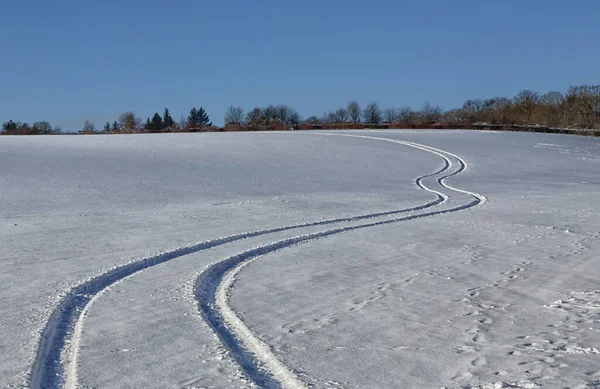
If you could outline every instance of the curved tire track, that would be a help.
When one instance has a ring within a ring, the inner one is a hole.
[[[30,376],[30,388],[36,389],[73,388],[77,385],[76,370],[77,352],[81,330],[81,323],[90,304],[105,291],[118,282],[146,269],[176,258],[236,241],[268,234],[301,228],[371,219],[427,209],[445,203],[449,198],[443,193],[428,187],[422,182],[427,178],[447,172],[453,165],[451,160],[437,150],[426,150],[443,158],[443,166],[436,171],[417,178],[415,182],[418,187],[435,195],[436,199],[425,204],[410,208],[305,223],[242,233],[197,243],[116,267],[77,285],[64,294],[58,306],[51,315],[43,331]],[[437,180],[442,186],[443,180],[460,172],[460,169]],[[422,148],[422,145],[406,143],[411,147]],[[258,373],[251,373],[256,378]]]
[[[452,213],[479,205],[485,202],[486,198],[481,194],[457,188],[445,183],[444,179],[462,173],[469,166],[463,159],[454,154],[415,143],[374,137],[353,135],[323,134],[327,135],[348,136],[398,143],[413,147],[439,155],[446,161],[451,164],[445,153],[457,159],[460,165],[459,169],[453,173],[438,179],[439,184],[446,189],[471,196],[473,200],[466,204],[443,210],[427,212],[394,219],[338,228],[282,240],[243,252],[215,264],[200,275],[195,286],[195,293],[201,314],[217,334],[250,379],[261,388],[268,389],[280,388],[289,389],[302,389],[307,388],[288,367],[284,365],[271,350],[269,346],[256,336],[235,313],[228,303],[228,292],[237,274],[247,265],[259,257],[285,248],[350,231],[423,218],[448,213]],[[449,197],[444,194],[439,194],[446,199]]]

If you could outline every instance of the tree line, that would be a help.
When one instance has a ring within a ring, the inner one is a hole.
[[[144,122],[132,111],[123,112],[114,122],[107,122],[102,128],[98,129],[92,121],[86,120],[83,125],[79,133],[89,134],[96,133],[134,133],[183,132],[206,131],[214,130],[213,126],[208,114],[203,107],[197,108],[193,107],[190,111],[187,117],[181,117],[179,121],[175,121],[172,117],[168,108],[164,108],[162,117],[158,112]],[[3,123],[0,134],[9,135],[36,135],[59,134],[63,133],[61,128],[57,126],[52,127],[48,121],[37,122],[32,125],[18,121],[10,121]]]
[[[23,135],[41,135],[62,134],[62,129],[58,126],[52,126],[49,122],[45,121],[36,122],[31,125],[18,121],[9,120],[8,122],[3,123],[2,128],[0,134]]]
[[[317,127],[324,128],[352,128],[362,124],[373,126],[385,124],[394,128],[410,127],[415,128],[436,124],[453,128],[491,125],[504,126],[540,126],[552,128],[600,129],[600,85],[570,86],[566,92],[552,91],[542,94],[528,89],[522,90],[512,98],[499,96],[482,99],[469,99],[460,107],[445,111],[438,106],[427,102],[418,110],[414,110],[410,106],[381,108],[377,102],[370,102],[362,108],[356,100],[350,101],[346,106],[327,112],[320,116],[313,115],[302,121],[294,110],[285,106],[269,106],[265,108],[255,108],[245,115],[242,108],[230,106],[225,115],[225,126],[244,126],[248,129],[262,129],[269,124],[294,125],[303,128]],[[294,116],[277,114],[280,112],[291,112]]]
[[[227,108],[224,119],[225,126],[221,128],[213,126],[207,113],[202,107],[191,109],[188,116],[176,121],[171,117],[169,110],[165,108],[161,117],[158,112],[144,122],[132,112],[122,113],[114,123],[107,122],[99,132],[93,123],[87,120],[80,132],[85,133],[105,132],[109,133],[164,132],[206,131],[271,130],[323,128],[355,128],[383,126],[390,128],[427,128],[433,125],[451,128],[468,128],[490,125],[507,127],[516,126],[542,126],[552,128],[600,129],[600,85],[569,86],[565,92],[553,91],[542,94],[528,89],[522,90],[514,97],[492,97],[484,99],[468,99],[461,107],[447,110],[426,102],[418,111],[408,106],[381,108],[377,102],[370,102],[363,107],[355,100],[348,102],[346,106],[304,119],[291,107],[284,105],[269,105],[265,107],[255,107],[246,113],[242,107],[232,106]],[[47,122],[37,122],[32,125],[11,120],[2,124],[2,134],[61,134],[60,127],[53,127]]]
[[[203,107],[197,108],[193,107],[186,118],[182,116],[179,121],[175,121],[171,115],[169,109],[165,108],[162,116],[156,112],[144,122],[133,112],[129,111],[122,114],[113,123],[107,122],[101,130],[104,133],[134,133],[145,132],[149,133],[168,132],[183,132],[204,131],[213,127],[208,115]],[[90,121],[86,121],[81,131],[83,133],[92,133],[97,132],[94,124]]]

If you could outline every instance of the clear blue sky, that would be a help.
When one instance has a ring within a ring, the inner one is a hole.
[[[344,106],[350,98],[363,103],[376,100],[382,107],[410,105],[417,109],[427,100],[446,109],[461,105],[465,99],[500,95],[513,96],[519,89],[530,88],[540,92],[566,89],[570,84],[600,83],[600,0],[512,0],[330,1],[326,0],[220,1],[133,1],[36,0],[0,2],[0,120],[45,121],[76,131],[87,118],[101,127],[104,122],[115,120],[120,113],[131,109],[144,119],[168,105],[176,120],[193,106],[204,106],[215,124],[222,124],[227,105],[239,105],[246,109],[271,103],[291,105],[304,117]]]

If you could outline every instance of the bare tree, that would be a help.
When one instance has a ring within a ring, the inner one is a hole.
[[[333,123],[337,120],[335,120],[335,115],[333,111],[329,111],[324,115],[325,119],[324,122],[329,123]]]
[[[383,115],[385,121],[389,123],[394,123],[398,121],[399,119],[399,110],[395,108],[391,107],[393,108],[388,108],[384,110]]]
[[[531,123],[531,119],[534,112],[539,102],[540,97],[538,93],[528,89],[524,90],[521,90],[514,99],[515,106],[520,110],[525,113],[526,123]]]
[[[420,111],[414,111],[407,107],[396,109],[392,108],[381,111],[374,102],[368,105],[358,116],[359,108],[357,101],[352,101],[347,105],[348,120],[356,124],[362,118],[366,123],[373,124],[378,123],[383,119],[389,122],[401,122],[407,124],[413,124],[442,121],[460,125],[465,125],[477,122],[486,122],[492,125],[512,125],[518,123],[530,123],[534,122],[548,126],[573,125],[588,129],[596,127],[600,128],[600,85],[580,85],[570,87],[566,93],[552,91],[541,96],[532,90],[522,90],[513,98],[498,96],[483,99],[473,99],[465,101],[461,108],[452,109],[446,112],[438,106],[426,103]],[[328,112],[319,120],[324,124],[343,121],[340,116],[345,116],[340,111]]]
[[[437,122],[441,120],[443,112],[441,108],[438,106],[431,105],[429,102],[425,102],[425,103],[421,111],[421,116],[423,121],[426,122]]]
[[[475,122],[482,119],[480,113],[483,108],[483,101],[480,99],[469,99],[463,104],[462,109],[466,116],[467,121]]]
[[[415,119],[416,115],[414,111],[408,106],[404,106],[398,110],[398,120],[401,122],[409,124],[413,122]]]
[[[304,123],[309,124],[315,125],[316,124],[321,124],[321,121],[317,116],[313,115],[314,116],[311,116],[304,121]]]
[[[35,122],[32,127],[34,133],[39,134],[52,134],[53,132],[52,126],[51,126],[49,122],[45,121],[40,121],[42,122]]]
[[[288,106],[284,105],[275,106],[270,105],[262,109],[257,107],[251,110],[246,116],[246,123],[253,129],[259,130],[268,129],[272,124],[279,123],[297,128],[301,120],[300,115],[295,110]]]
[[[379,106],[376,102],[370,102],[365,108],[363,112],[363,118],[365,122],[372,125],[379,124],[382,119],[382,115]]]
[[[330,118],[332,122],[343,123],[345,123],[349,121],[350,117],[347,110],[343,108],[340,108],[334,112],[330,112],[328,115]]]
[[[95,132],[95,124],[88,120],[87,119],[84,123],[82,130],[82,132],[87,133],[91,133]]]
[[[294,110],[293,110],[289,117],[288,122],[287,124],[292,126],[294,130],[295,129],[298,129],[298,127],[300,124],[302,120],[301,116]]]
[[[567,92],[566,99],[567,105],[573,120],[578,120],[586,126],[592,126],[594,123],[600,127],[600,85],[583,85],[579,86],[570,86]]]
[[[591,108],[591,113],[593,118],[593,122],[595,122],[597,128],[600,128],[600,85],[588,85],[587,88],[588,97],[590,101]]]
[[[351,100],[347,105],[347,110],[349,117],[350,121],[354,124],[360,123],[361,113],[360,105],[359,104],[356,100]]]
[[[122,130],[130,132],[135,131],[140,125],[141,121],[133,112],[129,111],[124,113],[119,116],[118,121]]]
[[[494,98],[488,98],[483,101],[483,108],[482,110],[487,114],[485,120],[490,122],[491,123],[495,123],[496,105],[496,99]]]
[[[562,120],[566,118],[564,116],[565,100],[565,96],[561,92],[555,91],[550,91],[540,97],[540,102],[546,114],[546,119],[549,124],[555,126],[559,125]]]
[[[255,124],[259,122],[263,117],[263,110],[260,108],[256,107],[247,113],[246,118],[246,122],[249,124]]]
[[[481,118],[490,122],[496,125],[498,117],[506,114],[507,110],[511,105],[511,100],[505,97],[493,97],[484,100],[482,105],[479,111]]]
[[[269,105],[262,110],[263,114],[263,119],[268,123],[269,123],[277,119],[279,113],[278,108],[273,105]]]
[[[243,124],[244,118],[244,112],[242,108],[240,107],[229,106],[227,109],[225,116],[225,124],[228,125],[239,125]]]
[[[284,105],[278,105],[275,109],[274,119],[284,124],[289,124],[287,125],[293,124],[292,122],[296,120],[296,116],[297,114],[295,110],[288,106]]]
[[[561,105],[564,101],[564,96],[562,92],[556,91],[551,91],[541,96],[540,101],[542,104],[549,105],[557,107]]]
[[[462,108],[466,111],[472,113],[480,111],[483,107],[483,101],[480,99],[469,99],[464,103]]]
[[[187,122],[185,115],[180,115],[180,118],[176,125],[178,131],[182,131],[186,128]]]
[[[301,122],[301,118],[297,111],[290,107],[286,106],[279,106],[279,119],[283,124],[294,126],[295,129]]]
[[[495,105],[496,109],[501,109],[499,110],[510,108],[512,104],[512,100],[506,97],[496,97],[495,100]]]
[[[274,106],[270,105],[262,110],[263,116],[263,120],[267,123],[279,123],[288,125],[292,125],[299,124],[300,120],[300,115],[292,108],[286,105],[282,105]]]
[[[445,112],[444,113],[442,119],[444,122],[453,123],[464,123],[466,120],[467,116],[465,110],[461,108],[456,108],[458,109],[452,109]]]

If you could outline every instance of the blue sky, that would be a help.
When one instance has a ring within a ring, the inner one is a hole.
[[[47,121],[76,131],[87,118],[99,126],[130,109],[144,119],[168,105],[176,120],[193,106],[204,106],[215,124],[220,124],[227,105],[238,105],[247,109],[272,103],[289,104],[305,117],[343,106],[352,98],[363,104],[375,100],[383,107],[409,105],[417,109],[427,100],[446,109],[461,105],[467,98],[512,95],[526,87],[537,91],[564,90],[571,84],[600,83],[599,23],[600,1],[510,0],[333,1],[321,0],[283,1],[150,1],[3,1],[0,5],[0,53],[0,120]]]

